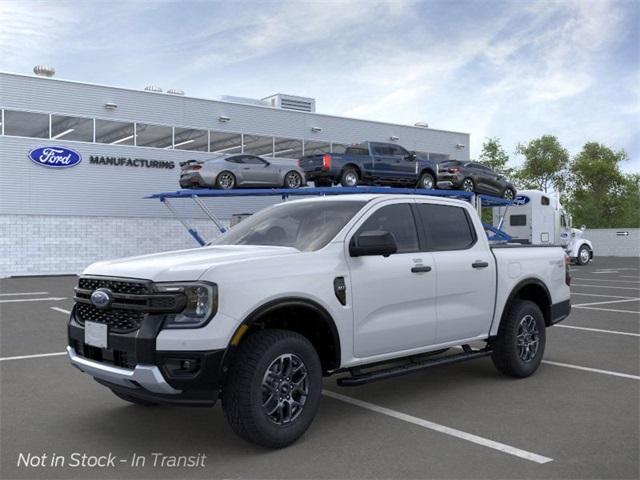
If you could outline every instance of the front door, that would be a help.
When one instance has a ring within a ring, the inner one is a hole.
[[[354,319],[354,351],[356,356],[361,358],[423,347],[433,344],[436,332],[436,280],[432,254],[420,252],[416,224],[410,203],[398,201],[378,208],[359,226],[355,227],[348,240],[362,231],[390,231],[395,237],[398,247],[398,252],[387,257],[376,256],[351,257],[347,254],[351,278]]]
[[[247,155],[243,157],[243,174],[246,184],[267,185],[275,185],[279,183],[279,179],[274,168],[270,168],[269,163],[263,159],[259,157],[251,155]]]

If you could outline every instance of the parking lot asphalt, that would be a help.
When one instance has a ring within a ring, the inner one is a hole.
[[[638,478],[640,458],[640,261],[636,258],[603,257],[584,267],[572,266],[572,312],[570,318],[547,331],[545,359],[536,375],[519,381],[499,375],[488,358],[430,369],[419,373],[354,388],[338,388],[334,378],[325,379],[325,393],[318,416],[306,434],[292,446],[275,452],[251,445],[237,438],[226,424],[219,404],[212,408],[139,407],[127,404],[70,366],[65,355],[67,313],[71,308],[75,277],[40,277],[0,279],[0,478],[480,478]],[[83,456],[115,455],[114,466],[74,466]],[[199,457],[198,465],[170,467],[170,456]],[[43,466],[36,466],[47,453]],[[31,466],[23,465],[27,455]]]

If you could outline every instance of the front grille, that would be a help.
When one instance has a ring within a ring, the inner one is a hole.
[[[142,311],[119,309],[101,310],[90,304],[81,303],[77,303],[76,308],[76,318],[80,324],[84,324],[85,321],[89,321],[108,325],[111,332],[118,333],[127,333],[138,329],[145,315]]]
[[[85,290],[95,290],[99,288],[107,288],[116,293],[138,295],[142,295],[151,293],[150,283],[146,281],[139,281],[107,279],[90,278],[84,277],[79,279],[78,288]]]

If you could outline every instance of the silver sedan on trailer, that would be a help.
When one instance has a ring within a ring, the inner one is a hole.
[[[282,187],[295,189],[306,185],[305,173],[297,165],[296,161],[292,159],[266,159],[259,156],[247,154],[235,154],[233,155],[222,155],[206,160],[191,160],[180,163],[181,170],[180,183],[180,188],[208,188],[231,189],[239,187]]]

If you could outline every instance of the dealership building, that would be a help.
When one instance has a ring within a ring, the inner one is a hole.
[[[315,113],[315,99],[279,94],[259,100],[234,97],[207,99],[189,97],[179,90],[163,91],[156,87],[135,90],[52,78],[52,69],[36,66],[36,76],[0,73],[0,276],[78,273],[90,263],[99,260],[197,246],[193,239],[160,201],[143,198],[154,193],[178,190],[179,162],[192,159],[205,160],[217,154],[244,153],[295,160],[303,155],[328,152],[343,152],[346,145],[366,140],[397,143],[407,149],[426,153],[433,159],[469,159],[469,134],[432,129],[423,124],[411,126],[361,120]],[[206,206],[225,223],[235,214],[250,213],[280,199],[243,197],[209,199]],[[218,230],[191,201],[174,204],[179,212],[206,238],[212,238]],[[52,168],[34,160],[34,151],[40,159],[58,152],[68,160],[66,168]]]

